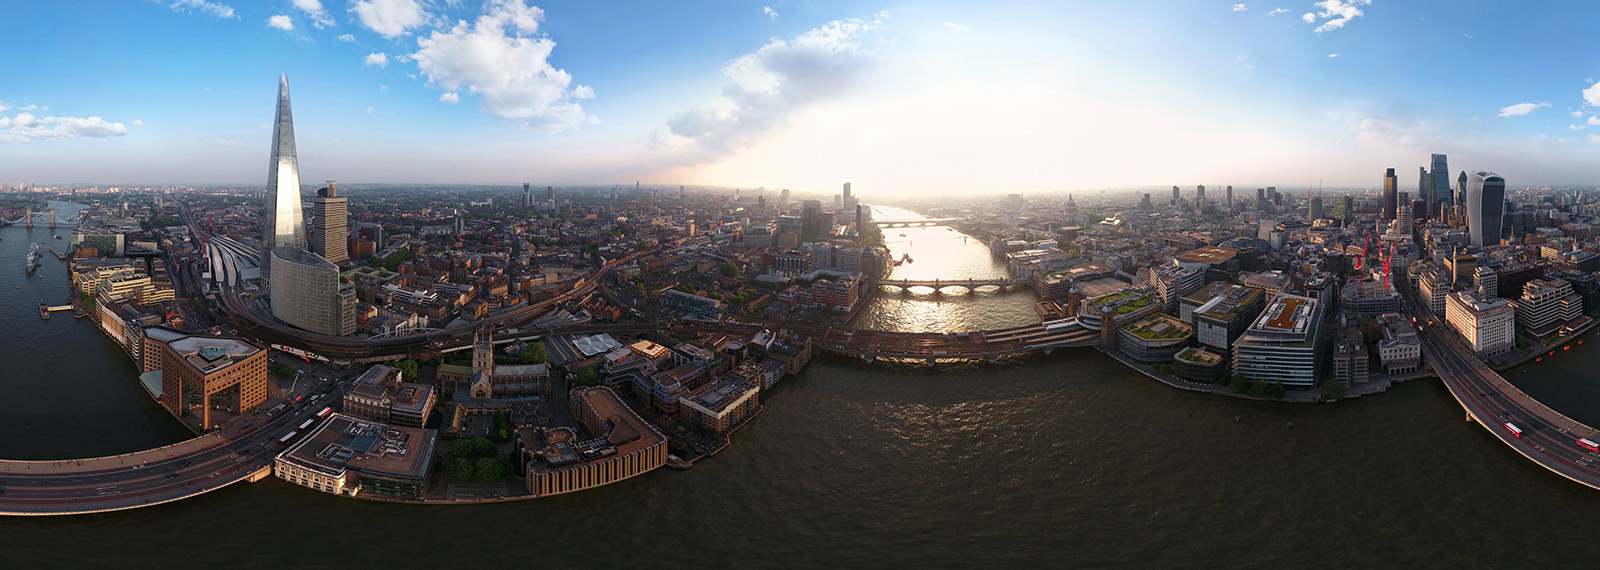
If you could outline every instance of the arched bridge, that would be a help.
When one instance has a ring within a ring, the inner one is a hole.
[[[894,227],[921,227],[946,225],[957,222],[965,221],[967,218],[919,218],[915,219],[897,219],[875,220],[871,221],[871,223],[881,228]]]
[[[1005,278],[971,279],[953,279],[949,280],[939,279],[925,280],[909,279],[891,280],[887,279],[875,281],[873,285],[892,286],[904,290],[914,287],[927,287],[936,290],[940,290],[951,287],[960,287],[971,290],[983,287],[997,287],[1003,289],[1013,286],[1031,283],[1030,278],[1017,278],[1007,277]]]

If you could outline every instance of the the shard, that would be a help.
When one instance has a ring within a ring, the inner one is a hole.
[[[270,252],[278,247],[289,246],[302,249],[306,248],[306,241],[300,194],[300,186],[288,83],[285,75],[281,77],[273,133],[271,158],[267,180],[266,205],[263,221],[262,260],[261,274],[264,279],[270,279]]]

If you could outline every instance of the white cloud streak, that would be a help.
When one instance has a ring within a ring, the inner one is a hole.
[[[1308,24],[1315,23],[1320,19],[1324,21],[1313,30],[1318,34],[1339,29],[1345,26],[1350,20],[1363,15],[1362,6],[1371,6],[1371,0],[1320,0],[1314,3],[1317,7],[1322,8],[1320,12],[1302,14],[1302,21]]]
[[[1545,102],[1539,103],[1521,103],[1508,106],[1501,109],[1498,116],[1502,118],[1527,115],[1540,108],[1547,107],[1551,104]]]
[[[303,12],[312,23],[314,28],[321,29],[335,25],[335,22],[324,8],[319,0],[292,0],[293,6]]]
[[[364,66],[371,66],[386,67],[388,63],[388,58],[386,54],[381,52],[375,52],[367,55],[364,59]]]
[[[200,0],[174,0],[169,7],[174,11],[187,13],[197,11],[226,19],[237,19],[233,7],[224,4]]]
[[[774,21],[779,18],[779,13],[774,9],[770,6],[763,6],[763,13],[769,17],[769,21]]]
[[[128,130],[124,124],[109,122],[97,116],[85,117],[58,117],[54,116],[38,117],[25,112],[13,116],[0,116],[0,143],[24,143],[44,139],[101,138],[126,135]]]
[[[1236,3],[1231,6],[1232,12],[1238,13],[1247,11],[1246,5],[1242,3]]]
[[[290,31],[294,30],[294,25],[291,18],[286,15],[273,15],[267,19],[267,25],[270,27],[285,31]]]

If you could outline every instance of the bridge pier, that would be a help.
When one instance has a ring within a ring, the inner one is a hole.
[[[1043,353],[1048,356],[1052,353],[1053,349],[1053,347],[1047,347],[1043,349]]]
[[[995,356],[991,355],[991,356],[987,357],[987,362],[990,364],[994,364],[997,362],[998,358],[999,357]]]
[[[936,362],[936,359],[932,358],[928,358],[925,362],[926,366],[931,367],[935,366]]]
[[[870,364],[875,363],[877,357],[873,355],[868,355],[864,357],[865,361]]]

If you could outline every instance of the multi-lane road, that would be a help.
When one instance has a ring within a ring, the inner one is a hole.
[[[337,387],[329,382],[319,393],[329,394],[314,403],[309,397],[298,406],[290,406],[264,423],[230,437],[216,432],[176,445],[114,457],[53,461],[0,461],[0,515],[54,515],[112,511],[159,504],[193,496],[251,478],[270,468],[281,449],[277,440],[330,404],[339,400]]]

